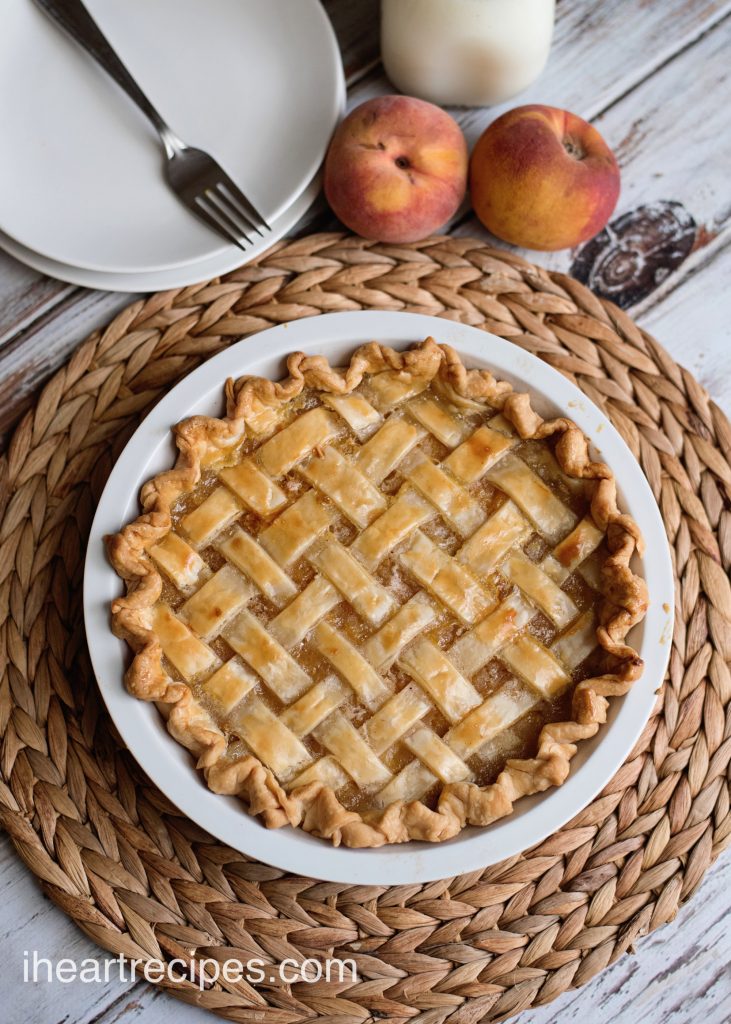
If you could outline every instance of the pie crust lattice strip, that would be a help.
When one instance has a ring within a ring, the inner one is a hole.
[[[608,697],[624,694],[642,672],[642,661],[625,637],[647,610],[646,584],[629,565],[643,543],[635,522],[617,508],[615,476],[604,463],[591,460],[585,435],[568,419],[543,420],[522,395],[484,370],[467,370],[454,350],[428,339],[404,353],[373,343],[360,347],[345,370],[332,369],[324,357],[292,354],[284,382],[249,377],[226,384],[226,418],[192,417],[175,427],[178,463],[141,488],[142,516],[106,541],[113,566],[128,586],[112,607],[112,627],[136,652],[124,679],[133,696],[158,703],[172,735],[192,752],[215,792],[240,795],[270,828],[290,823],[349,847],[370,847],[413,839],[439,841],[510,814],[515,799],[563,783],[578,741],[594,735],[605,718]],[[518,724],[545,715],[529,757],[500,755]]]

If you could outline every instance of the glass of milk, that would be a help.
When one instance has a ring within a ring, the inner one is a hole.
[[[400,91],[443,105],[483,106],[500,102],[521,91],[536,79],[547,62],[553,31],[556,0],[382,0],[381,43],[383,62],[387,75]]]

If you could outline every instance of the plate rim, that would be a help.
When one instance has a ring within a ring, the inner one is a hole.
[[[322,185],[322,172],[321,167],[302,192],[271,226],[272,234],[261,248],[255,247],[246,255],[234,245],[226,247],[215,257],[165,270],[134,273],[122,273],[87,270],[53,260],[25,247],[0,229],[0,248],[20,262],[41,273],[65,282],[93,289],[124,293],[133,292],[151,293],[205,283],[211,279],[231,272],[261,257],[296,226],[318,199]]]
[[[87,642],[100,691],[114,724],[140,766],[173,804],[216,838],[244,854],[293,873],[348,884],[388,885],[431,881],[481,869],[537,845],[587,806],[624,762],[652,712],[670,655],[674,610],[674,576],[662,517],[643,472],[622,438],[601,411],[569,380],[532,354],[488,332],[450,320],[405,312],[354,311],[325,314],[279,325],[246,338],[208,360],[171,389],[137,428],[112,470],[98,504],[90,532],[85,564],[83,598]],[[430,335],[453,346],[476,365],[485,365],[502,376],[529,380],[532,394],[559,396],[552,404],[570,415],[593,441],[601,437],[601,450],[618,476],[624,506],[638,520],[648,543],[642,565],[652,596],[639,647],[646,663],[645,673],[625,697],[612,699],[608,721],[593,740],[583,741],[567,782],[536,797],[522,798],[517,813],[484,828],[466,829],[448,843],[417,843],[366,850],[337,848],[298,829],[267,830],[235,798],[215,795],[203,784],[186,751],[167,735],[156,707],[131,698],[121,684],[126,645],[114,637],[108,625],[108,600],[121,591],[120,581],[105,558],[101,535],[119,523],[120,508],[136,507],[137,489],[155,470],[150,463],[173,456],[170,425],[220,396],[225,378],[258,371],[257,364],[277,362],[290,351],[335,352],[374,338],[400,348]],[[164,738],[164,746],[152,740],[157,755],[141,741],[158,735]]]

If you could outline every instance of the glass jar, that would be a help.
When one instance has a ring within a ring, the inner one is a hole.
[[[553,31],[556,0],[382,0],[381,41],[382,57],[387,76],[400,91],[443,105],[481,106],[498,103],[521,91],[537,78],[547,62]]]

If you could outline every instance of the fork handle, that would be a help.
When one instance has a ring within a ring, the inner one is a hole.
[[[81,0],[35,0],[36,4],[92,56],[107,73],[127,94],[151,122],[160,136],[168,152],[183,148],[183,144],[177,138],[129,72]]]

